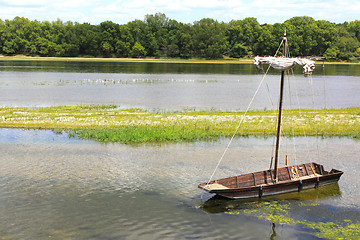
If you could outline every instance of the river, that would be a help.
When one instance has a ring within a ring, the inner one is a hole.
[[[360,167],[360,141],[347,138],[323,138],[310,137],[284,138],[280,160],[284,161],[286,152],[292,164],[311,161],[319,162],[328,170],[333,168],[345,171],[338,184],[272,198],[248,201],[231,201],[215,198],[197,188],[197,184],[208,180],[229,141],[225,139],[209,142],[128,145],[124,144],[104,144],[89,140],[81,140],[43,130],[0,129],[0,239],[322,239],[348,236],[359,237],[360,211],[360,197],[358,171]],[[117,104],[123,107],[132,107],[168,109],[182,109],[188,107],[228,110],[244,109],[248,103],[243,99],[251,96],[261,78],[261,72],[251,65],[219,65],[209,66],[186,64],[166,65],[107,63],[0,62],[0,86],[2,106],[46,106],[72,104]],[[213,178],[218,178],[267,169],[272,150],[273,138],[236,138]],[[342,107],[359,105],[360,73],[350,65],[339,65],[338,75],[326,65],[324,69],[320,66],[313,76],[314,92],[324,92],[324,82],[334,86],[325,88],[325,93],[340,97],[337,101],[321,98],[326,106]],[[294,72],[299,84],[300,101],[305,101],[310,95],[301,91],[310,81],[299,72]],[[270,72],[268,85],[273,85],[278,77],[277,72]],[[268,101],[267,97],[260,97],[258,104]],[[312,100],[307,100],[309,107],[313,106]],[[357,235],[352,235],[353,224]]]
[[[0,102],[2,106],[23,106],[27,107],[84,104],[115,104],[123,108],[134,108],[176,110],[187,109],[245,110],[249,104],[257,88],[263,77],[264,71],[258,69],[252,64],[185,64],[137,63],[59,62],[14,62],[0,61]],[[305,78],[301,73],[301,67],[296,68],[294,75],[290,75],[289,79],[293,80],[292,90],[287,95],[289,100],[284,103],[286,108],[338,108],[358,106],[360,102],[360,74],[359,65],[346,65],[318,65],[312,77]],[[260,110],[273,108],[277,100],[279,84],[279,72],[275,70],[270,72],[255,98],[251,108]]]

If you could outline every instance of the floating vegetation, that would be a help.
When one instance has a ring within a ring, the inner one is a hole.
[[[232,215],[246,215],[256,217],[263,220],[267,221],[271,223],[283,225],[296,225],[298,224],[303,226],[314,231],[312,234],[319,238],[332,239],[360,239],[360,223],[354,223],[351,221],[346,219],[342,221],[336,222],[318,222],[307,220],[302,219],[296,220],[291,213],[290,203],[286,201],[264,201],[262,202],[254,202],[246,203],[246,207],[241,210],[230,210],[224,213]],[[311,211],[311,208],[318,207],[311,203],[306,203],[300,202],[298,207],[307,208],[306,211]]]
[[[249,112],[245,117],[243,112],[220,112],[213,109],[206,111],[201,111],[191,108],[186,109],[182,112],[176,111],[172,112],[159,110],[151,112],[139,109],[122,109],[113,103],[109,105],[86,105],[64,106],[32,108],[0,108],[0,127],[15,128],[50,129],[57,133],[65,131],[81,138],[92,139],[103,142],[122,142],[126,143],[153,142],[211,140],[231,136],[240,121],[243,121],[236,136],[246,136],[250,135],[261,136],[275,135],[276,114],[271,111],[257,111]],[[334,110],[302,110],[301,113],[288,110],[284,111],[282,133],[288,136],[303,136],[304,132],[308,136],[345,136],[359,138],[360,134],[360,107]]]
[[[188,82],[192,83],[196,81],[192,79],[169,79],[165,80],[163,79],[143,78],[139,77],[141,78],[119,79],[86,79],[66,80],[60,79],[60,80],[53,82],[44,81],[42,82],[33,82],[33,85],[37,86],[52,85],[60,86],[73,85],[100,85],[109,86],[117,85],[140,84],[152,84],[173,83],[175,82],[188,83]],[[215,80],[204,80],[202,81],[198,81],[202,83],[218,82]]]
[[[62,134],[63,132],[63,130],[61,129],[53,129],[52,131],[56,134]]]

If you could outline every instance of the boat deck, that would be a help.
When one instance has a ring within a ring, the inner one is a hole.
[[[215,183],[208,184],[204,186],[204,190],[205,189],[209,191],[218,190],[223,190],[230,189],[230,188],[221,184],[217,182],[213,182]],[[316,177],[320,177],[322,175],[316,175],[312,174],[312,175],[303,176],[294,178],[295,179],[282,181],[280,182],[288,182],[292,181],[301,180],[311,179]],[[257,185],[254,186],[266,186],[273,185],[276,183],[272,182],[270,182],[266,183]]]

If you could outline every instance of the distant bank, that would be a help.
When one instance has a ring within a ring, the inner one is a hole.
[[[241,59],[236,58],[212,59],[211,60],[207,59],[192,58],[192,59],[167,58],[106,58],[84,57],[34,57],[18,55],[16,56],[4,56],[0,55],[0,61],[59,61],[68,62],[72,61],[76,62],[130,62],[137,63],[135,62],[145,63],[149,62],[160,63],[192,63],[196,64],[200,63],[207,64],[246,64],[253,63],[253,58],[239,58]],[[315,63],[322,64],[360,64],[360,63],[355,63],[335,61],[318,61]]]

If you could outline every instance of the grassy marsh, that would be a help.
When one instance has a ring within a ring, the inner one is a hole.
[[[93,139],[103,142],[121,142],[125,143],[181,141],[210,140],[231,136],[242,118],[244,118],[236,136],[244,136],[252,135],[261,136],[275,135],[276,112],[268,111],[257,111],[249,112],[245,117],[243,112],[194,111],[174,112],[154,113],[139,109],[118,109],[116,105],[77,105],[75,106],[64,106],[37,108],[0,108],[0,127],[5,128],[50,129],[57,133],[68,132],[70,136],[75,136],[87,139]],[[344,109],[310,110],[284,110],[282,130],[283,135],[294,136],[313,135],[322,136],[344,136],[360,138],[360,108],[348,108]]]

